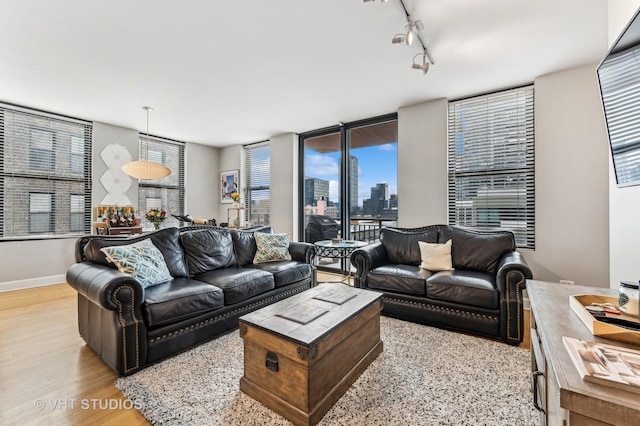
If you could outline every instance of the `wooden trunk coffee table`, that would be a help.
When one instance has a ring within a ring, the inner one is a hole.
[[[297,425],[315,425],[354,382],[383,349],[383,344],[380,338],[380,312],[382,308],[381,293],[358,289],[338,284],[323,284],[244,316],[240,318],[240,335],[244,340],[244,375],[240,381],[240,389],[247,394],[280,414]]]

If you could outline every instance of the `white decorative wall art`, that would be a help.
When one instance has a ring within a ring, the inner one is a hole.
[[[100,203],[102,205],[107,205],[128,206],[133,204],[126,194],[132,184],[132,179],[121,170],[122,166],[132,161],[132,157],[128,150],[123,146],[118,144],[110,144],[105,147],[100,156],[108,168],[101,177],[100,181],[107,192],[107,194]]]

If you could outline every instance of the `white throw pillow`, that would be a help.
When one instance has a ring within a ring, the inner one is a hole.
[[[428,243],[421,241],[418,242],[421,255],[421,261],[420,268],[428,270],[433,272],[438,271],[453,270],[451,251],[452,241],[448,240],[446,243],[442,244]]]

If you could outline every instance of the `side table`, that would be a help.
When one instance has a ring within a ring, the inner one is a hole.
[[[342,240],[339,242],[335,242],[332,240],[322,240],[314,243],[316,255],[316,258],[326,257],[329,258],[348,259],[354,250],[368,245],[366,242],[354,240]],[[350,267],[347,276],[347,277],[342,280],[336,282],[348,284],[351,276],[351,269]]]
[[[569,303],[569,295],[594,294],[612,296],[617,295],[617,291],[612,289],[570,285],[532,280],[527,280],[527,291],[531,306],[532,388],[534,405],[539,411],[541,425],[634,425],[640,425],[640,399],[637,393],[582,380],[561,340],[563,335],[587,341],[601,342],[629,348],[638,348],[628,343],[606,339],[594,336],[571,309]]]

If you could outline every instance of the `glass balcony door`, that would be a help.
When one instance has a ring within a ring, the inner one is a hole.
[[[300,136],[300,193],[301,236],[304,241],[312,243],[323,240],[339,239],[364,241],[368,243],[377,242],[381,226],[396,226],[397,217],[397,117],[393,115],[366,120],[306,133]],[[351,268],[348,258],[318,258],[317,267],[330,271],[348,272]]]

